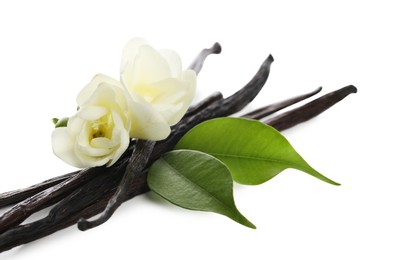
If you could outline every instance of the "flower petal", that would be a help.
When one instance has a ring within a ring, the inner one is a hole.
[[[168,64],[165,59],[161,56],[159,52],[155,50],[151,47],[147,45],[143,45],[139,47],[139,51],[136,56],[133,63],[128,62],[121,76],[123,83],[129,91],[133,91],[135,86],[139,86],[148,85],[149,83],[165,79],[166,78],[171,77],[171,70]]]
[[[131,97],[127,90],[122,86],[120,82],[104,75],[98,74],[92,80],[78,95],[77,102],[80,107],[77,113],[68,120],[67,127],[59,128],[54,131],[52,139],[53,149],[56,155],[68,163],[79,168],[101,166],[107,164],[107,166],[112,165],[124,152],[127,148],[129,143],[129,135],[131,124],[130,116],[129,114]]]
[[[67,163],[75,167],[81,168],[84,167],[83,163],[81,162],[74,152],[74,138],[70,136],[67,127],[59,127],[61,128],[56,128],[52,133],[51,140],[52,138],[52,148],[55,155]]]
[[[96,148],[110,149],[114,147],[115,147],[115,143],[110,139],[105,137],[96,137],[98,138],[93,138],[90,142],[91,147]]]
[[[77,97],[77,103],[79,107],[83,106],[91,97],[93,93],[94,93],[98,86],[104,82],[108,84],[108,85],[115,86],[119,88],[122,88],[120,82],[114,79],[103,74],[96,74],[92,79],[80,92]]]
[[[166,138],[170,133],[170,128],[168,124],[164,118],[155,110],[153,106],[142,99],[140,99],[140,102],[134,102],[132,106],[132,110],[131,117],[132,125],[130,133],[130,136],[137,138],[148,140],[161,140]]]
[[[77,147],[78,153],[82,154],[89,157],[102,157],[110,155],[110,154],[112,150],[108,148],[97,148],[89,146],[85,146],[78,144]]]
[[[134,63],[135,57],[139,51],[139,47],[143,45],[147,45],[148,44],[144,39],[140,38],[134,38],[130,40],[129,40],[125,46],[123,50],[121,64],[120,68],[120,72],[121,74],[125,71],[126,65],[130,64],[130,65]]]
[[[167,62],[171,70],[171,76],[176,78],[181,76],[182,71],[182,65],[180,57],[177,53],[171,50],[167,49],[162,49],[158,51],[161,55]]]
[[[116,140],[117,142],[117,139],[120,139],[119,142],[117,149],[114,152],[111,159],[108,163],[108,167],[112,165],[121,157],[128,147],[129,145],[130,139],[128,131],[127,131],[123,128],[115,128],[114,131],[112,139]]]
[[[158,95],[150,101],[155,107],[162,115],[167,121],[169,125],[173,125],[180,121],[180,120],[184,115],[189,107],[193,99],[195,93],[196,83],[196,75],[194,71],[186,70],[188,71],[183,72],[181,79],[167,79],[159,82],[155,82],[152,86],[149,86],[151,92],[155,91]]]
[[[111,158],[107,156],[103,157],[94,157],[88,156],[77,151],[76,152],[83,165],[81,168],[91,167],[95,167],[102,166],[108,163],[110,159]]]
[[[175,94],[183,90],[184,90],[184,82],[174,78],[169,78],[159,81],[146,85],[135,86],[134,92],[139,96],[142,97],[149,103],[156,104],[162,102],[166,98]]]
[[[89,106],[87,107],[82,107],[77,113],[78,117],[85,120],[96,120],[102,117],[108,113],[108,109],[106,107],[100,106]]]

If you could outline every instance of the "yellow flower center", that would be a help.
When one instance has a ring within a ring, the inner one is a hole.
[[[111,115],[107,115],[105,116],[92,122],[91,123],[90,140],[95,139],[93,138],[105,137],[110,139],[112,134],[113,124],[113,120]]]
[[[103,123],[98,123],[100,124],[94,123],[93,122],[91,137],[92,135],[92,139],[99,137],[105,137],[106,130],[107,128],[107,124]]]

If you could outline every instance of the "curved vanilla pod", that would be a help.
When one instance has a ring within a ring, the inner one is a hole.
[[[298,124],[306,121],[318,115],[331,107],[346,97],[350,94],[357,92],[357,87],[350,85],[329,93],[306,104],[302,106],[277,116],[265,121],[265,123],[275,128],[280,131],[290,128]]]
[[[198,75],[202,68],[205,60],[210,54],[220,54],[222,49],[221,46],[217,41],[211,48],[207,48],[202,50],[193,61],[188,68],[189,69],[194,70],[196,73]]]
[[[241,116],[241,117],[260,120],[272,114],[292,105],[297,103],[317,94],[318,93],[322,90],[322,87],[320,87],[315,90],[311,92],[298,96],[282,101],[275,103],[269,105],[255,110],[246,114]]]

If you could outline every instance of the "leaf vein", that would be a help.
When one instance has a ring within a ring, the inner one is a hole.
[[[269,162],[278,163],[285,165],[286,165],[291,168],[301,169],[302,170],[306,168],[301,165],[296,163],[295,163],[282,160],[273,159],[264,157],[245,156],[243,155],[225,154],[215,153],[210,153],[212,156],[217,157],[217,156],[224,157],[234,158],[249,159],[260,161],[265,161]]]
[[[164,159],[163,158],[163,162],[179,176],[183,179],[189,183],[194,184],[198,189],[204,193],[206,193],[209,195],[217,202],[221,205],[225,207],[224,208],[233,214],[233,216],[237,216],[239,214],[226,204],[217,198],[210,192],[203,187],[196,183],[190,180],[190,179],[183,175],[179,173],[179,171],[170,164]]]

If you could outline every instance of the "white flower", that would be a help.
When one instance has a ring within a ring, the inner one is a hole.
[[[151,140],[158,140],[165,139],[170,133],[170,127],[180,121],[190,105],[195,93],[196,83],[196,75],[194,71],[190,70],[183,71],[181,61],[179,57],[174,51],[168,50],[155,50],[143,40],[138,38],[130,41],[125,46],[122,57],[120,78],[122,83],[129,93],[132,99],[131,119],[133,124],[130,133],[132,137]]]
[[[196,80],[196,75],[194,71],[188,70],[183,71],[179,56],[175,52],[168,50],[156,50],[151,47],[142,39],[133,39],[126,46],[123,52],[121,67],[120,81],[111,78],[101,74],[95,76],[92,80],[78,95],[77,102],[79,109],[76,114],[69,119],[66,127],[57,127],[52,134],[52,145],[54,153],[60,158],[69,164],[80,168],[106,165],[111,166],[117,161],[128,147],[131,138],[137,138],[149,140],[163,140],[170,134],[170,127],[180,121],[187,110],[195,94]]]
[[[52,134],[52,145],[54,153],[60,158],[69,164],[79,168],[90,167],[105,165],[110,166],[117,161],[127,148],[130,140],[129,134],[131,127],[131,121],[129,117],[130,103],[126,92],[120,82],[100,74],[95,76],[92,80],[80,93],[77,98],[77,102],[79,109],[75,115],[70,118],[66,127],[60,127],[55,129]]]

